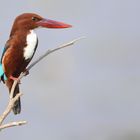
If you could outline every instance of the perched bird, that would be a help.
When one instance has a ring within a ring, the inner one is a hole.
[[[71,25],[56,21],[48,19],[46,19],[36,14],[32,13],[25,13],[23,14],[22,14],[17,17],[16,18],[12,27],[11,34],[10,32],[9,40],[7,41],[2,54],[0,68],[0,74],[1,80],[5,83],[9,90],[9,94],[13,83],[15,79],[17,79],[21,72],[27,71],[26,70],[26,68],[29,63],[33,57],[35,53],[36,49],[38,45],[38,39],[36,34],[33,30],[39,27],[50,28],[67,28],[71,27]],[[15,103],[13,107],[13,110],[14,114],[18,114],[21,112],[21,108],[20,97]],[[17,84],[17,85],[14,92],[14,98],[19,92],[19,84]]]

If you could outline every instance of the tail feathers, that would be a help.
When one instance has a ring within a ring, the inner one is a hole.
[[[13,108],[13,112],[15,115],[20,113],[21,111],[21,107],[20,96],[19,98],[14,104]],[[13,97],[15,97],[19,92],[19,85],[17,85],[14,92]]]
[[[12,110],[13,110],[13,112],[15,115],[20,114],[21,110],[21,106],[20,97],[15,103]]]

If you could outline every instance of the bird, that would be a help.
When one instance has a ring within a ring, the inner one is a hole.
[[[10,93],[12,86],[14,82],[19,76],[21,72],[25,72],[28,65],[32,59],[36,51],[38,44],[38,38],[36,32],[35,34],[35,29],[38,28],[42,27],[43,28],[56,28],[54,29],[63,28],[68,28],[72,27],[72,25],[57,21],[44,18],[41,16],[35,13],[23,13],[16,17],[13,24],[9,37],[8,41],[6,43],[1,57],[0,66],[0,77],[4,84],[8,87],[9,93]],[[12,109],[14,114],[19,114],[21,111],[21,104],[20,97],[14,104]],[[18,83],[15,88],[13,96],[14,97],[20,92],[19,89],[19,83]]]

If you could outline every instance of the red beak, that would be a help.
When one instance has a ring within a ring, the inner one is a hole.
[[[65,23],[52,20],[48,19],[42,19],[41,21],[37,22],[37,25],[42,27],[49,28],[69,28],[73,26],[70,25]]]

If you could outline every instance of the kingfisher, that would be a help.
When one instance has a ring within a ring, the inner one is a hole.
[[[71,25],[61,22],[44,18],[41,16],[37,14],[33,13],[24,13],[18,16],[17,16],[13,24],[8,41],[6,43],[2,54],[0,66],[0,77],[4,84],[5,83],[8,88],[9,92],[10,93],[14,80],[16,80],[19,76],[21,72],[25,72],[27,67],[27,66],[32,59],[36,51],[38,44],[38,38],[34,30],[37,28],[41,27],[46,28],[57,28],[55,29],[62,28],[67,28],[72,27]],[[21,111],[21,106],[20,97],[15,103],[12,109],[15,115],[20,113]],[[20,92],[19,89],[19,83],[18,83],[15,89],[13,96],[14,97]]]

